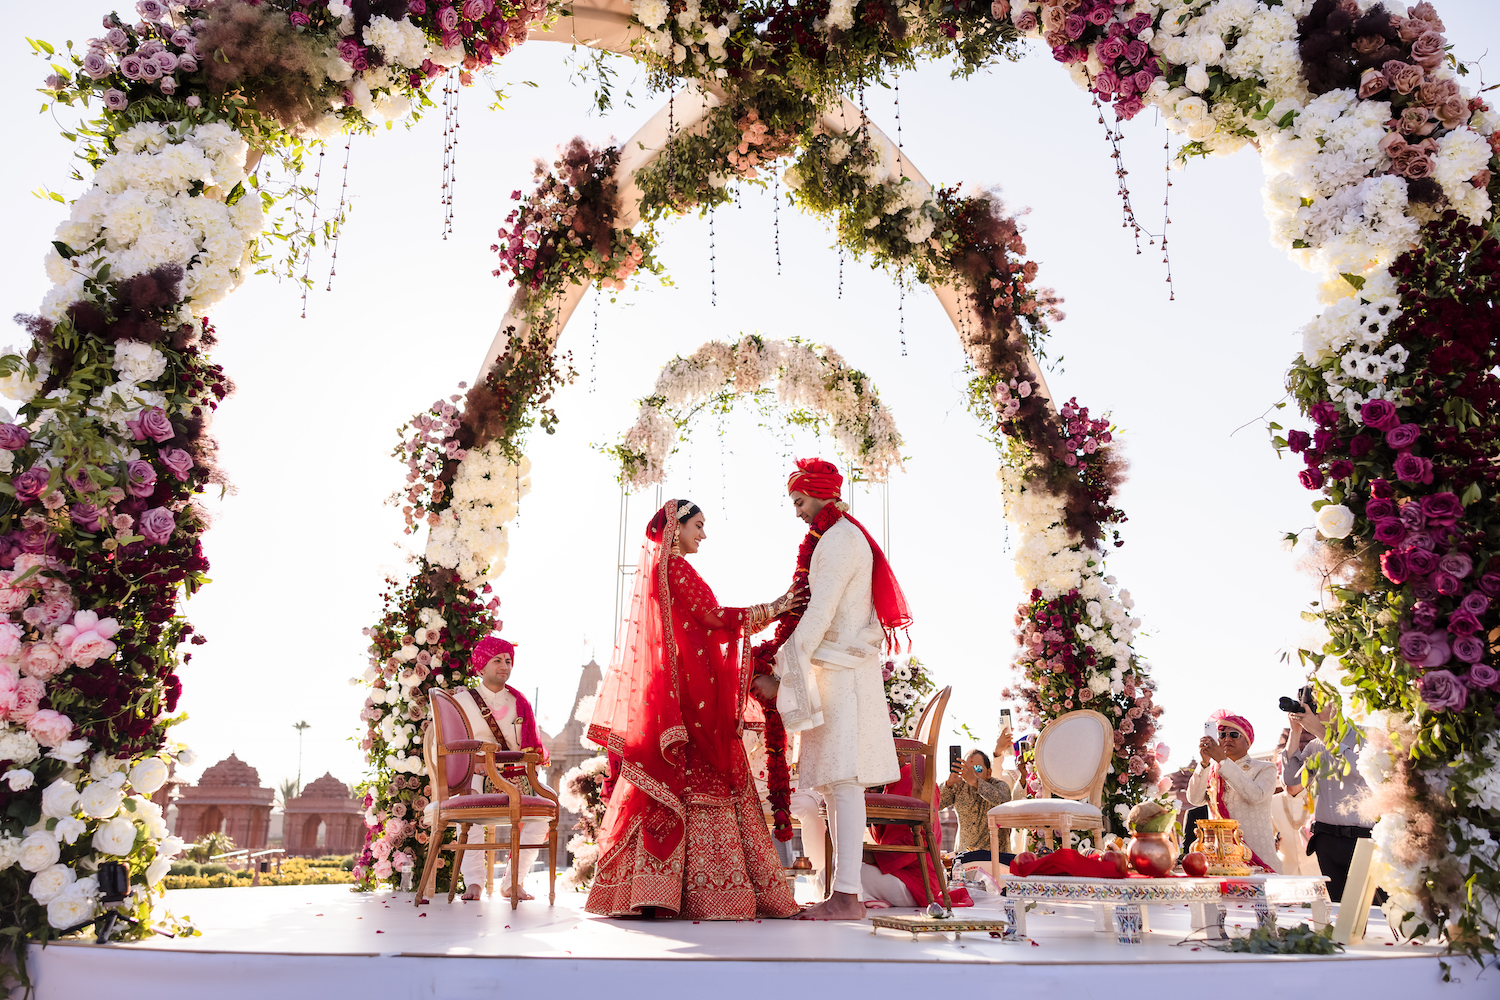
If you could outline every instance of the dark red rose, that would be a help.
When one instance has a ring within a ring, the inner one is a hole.
[[[1367,401],[1360,409],[1361,418],[1366,425],[1378,430],[1385,431],[1394,427],[1400,422],[1393,404],[1386,400],[1380,399]]]
[[[1324,483],[1324,474],[1318,469],[1309,468],[1301,471],[1298,478],[1304,487],[1310,490],[1316,490],[1321,488]]]
[[[1328,474],[1330,478],[1341,480],[1350,478],[1353,474],[1354,468],[1353,463],[1347,460],[1340,459],[1330,462],[1328,466]]]
[[[1311,442],[1311,437],[1307,432],[1300,430],[1291,430],[1287,432],[1286,438],[1288,448],[1294,453],[1301,453],[1308,447]]]
[[[1425,576],[1437,568],[1438,559],[1435,554],[1420,548],[1408,548],[1403,551],[1406,558],[1406,565],[1411,576]]]
[[[1399,450],[1409,449],[1421,435],[1421,430],[1416,424],[1408,423],[1403,423],[1389,430],[1385,434],[1386,443],[1392,448]]]
[[[1396,545],[1406,536],[1406,528],[1399,518],[1387,517],[1374,520],[1374,536],[1377,541],[1387,545]]]
[[[1351,457],[1357,459],[1367,455],[1373,445],[1373,440],[1365,434],[1358,434],[1351,438],[1348,444],[1348,451]]]
[[[1331,402],[1324,401],[1314,404],[1309,411],[1309,416],[1317,423],[1324,426],[1332,426],[1338,423],[1340,413],[1339,408]]]
[[[1393,500],[1382,498],[1369,500],[1365,507],[1365,518],[1372,520],[1394,517],[1398,514],[1397,507]]]
[[[1385,479],[1377,478],[1370,481],[1370,489],[1372,497],[1380,499],[1392,499],[1395,495],[1393,486]]]
[[[1399,551],[1388,551],[1383,553],[1380,560],[1382,571],[1386,578],[1395,584],[1403,584],[1409,576],[1409,569],[1405,554]]]
[[[1464,509],[1458,497],[1452,492],[1444,491],[1423,499],[1421,503],[1421,509],[1429,524],[1442,525],[1453,525],[1463,517]]]
[[[1422,480],[1425,460],[1408,452],[1399,455],[1394,464],[1394,471],[1398,479],[1404,482],[1418,482]]]

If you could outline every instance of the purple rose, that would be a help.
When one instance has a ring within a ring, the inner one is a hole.
[[[1439,595],[1425,577],[1411,579],[1409,584],[1412,595],[1417,601],[1435,601]]]
[[[100,519],[104,512],[98,505],[88,502],[78,502],[71,505],[69,509],[69,516],[72,521],[88,532],[97,532],[100,528]]]
[[[426,0],[409,0],[408,7],[408,13],[414,16],[419,16],[425,14],[427,9],[426,4]]]
[[[1372,499],[1365,505],[1365,518],[1373,520],[1398,516],[1398,509],[1394,501],[1387,499]]]
[[[1447,572],[1437,571],[1431,575],[1431,584],[1438,593],[1447,596],[1452,596],[1462,592],[1462,585],[1459,579]]]
[[[1481,629],[1481,624],[1475,615],[1460,608],[1450,615],[1446,626],[1449,632],[1456,635],[1471,635],[1476,633]]]
[[[1150,52],[1149,45],[1140,39],[1132,39],[1126,46],[1125,57],[1132,65],[1140,66]],[[1155,74],[1151,73],[1146,86],[1150,86],[1150,80],[1154,79]]]
[[[14,451],[24,448],[29,444],[30,436],[29,430],[13,423],[0,424],[0,449]]]
[[[157,507],[146,511],[140,518],[138,529],[143,537],[152,544],[161,544],[167,542],[176,526],[175,517],[170,509],[163,507]]]
[[[1383,544],[1393,546],[1401,542],[1407,532],[1400,518],[1387,517],[1374,520],[1374,538]]]
[[[1489,598],[1479,593],[1471,592],[1464,597],[1461,603],[1461,609],[1477,617],[1485,614],[1491,604]]]
[[[1080,37],[1086,29],[1087,23],[1083,17],[1075,14],[1070,14],[1065,18],[1063,26],[1063,31],[1069,39],[1076,39]]]
[[[129,37],[126,31],[122,27],[115,26],[109,28],[105,35],[105,42],[111,48],[117,51],[122,51],[129,42]]]
[[[158,407],[151,407],[141,411],[137,417],[127,421],[127,427],[135,440],[142,441],[150,439],[160,443],[171,439],[175,433],[164,410]]]
[[[129,102],[127,95],[123,92],[115,88],[111,88],[106,90],[102,96],[104,104],[108,109],[118,111],[128,108]]]
[[[139,53],[132,53],[120,59],[120,71],[131,81],[141,79],[145,60]]]
[[[1412,446],[1421,434],[1421,430],[1416,424],[1404,423],[1393,428],[1385,433],[1385,441],[1391,448],[1403,450]]]
[[[305,27],[311,24],[311,19],[309,15],[301,11],[295,11],[288,14],[288,22],[293,27]]]
[[[1428,633],[1417,631],[1402,632],[1399,638],[1399,647],[1402,657],[1411,663],[1421,663],[1429,654],[1431,650],[1431,641]]]
[[[137,12],[145,21],[154,22],[162,20],[167,14],[167,10],[159,0],[137,0],[136,7]]]
[[[1433,475],[1431,459],[1416,456],[1410,452],[1405,452],[1398,455],[1393,467],[1397,477],[1400,481],[1428,484],[1432,482]]]
[[[178,68],[179,60],[177,56],[167,51],[161,51],[154,56],[154,60],[163,73],[172,73]]]
[[[1362,457],[1368,454],[1373,445],[1373,441],[1369,436],[1362,434],[1357,434],[1350,439],[1347,446],[1351,457],[1357,459]]]
[[[1472,559],[1464,553],[1454,552],[1441,557],[1439,564],[1439,569],[1460,579],[1468,576],[1472,569]]]
[[[1500,596],[1500,573],[1487,572],[1479,579],[1478,584],[1480,590],[1486,595],[1492,598]]]
[[[1414,531],[1407,536],[1403,547],[1410,549],[1419,549],[1426,552],[1433,552],[1437,549],[1436,542],[1432,535],[1425,531]]]
[[[1294,453],[1300,453],[1307,449],[1311,441],[1311,437],[1307,432],[1300,430],[1291,430],[1287,432],[1286,438],[1288,448]]]
[[[1311,490],[1316,490],[1322,488],[1324,481],[1323,473],[1319,470],[1314,468],[1308,468],[1301,471],[1298,476],[1299,480],[1304,487]]]
[[[1496,671],[1493,667],[1474,660],[1465,660],[1473,664],[1464,680],[1467,686],[1472,690],[1484,688],[1493,688],[1500,680],[1500,671]],[[1483,653],[1482,643],[1480,653],[1481,657]]]
[[[1426,631],[1431,629],[1435,623],[1438,613],[1437,607],[1428,601],[1419,601],[1413,606],[1411,614],[1413,624],[1419,629]]]
[[[92,50],[85,55],[82,65],[83,72],[93,79],[101,79],[111,74],[111,69],[102,51]]]
[[[1339,419],[1339,409],[1334,403],[1323,401],[1314,404],[1308,411],[1308,416],[1320,425],[1327,426],[1335,425]]]
[[[156,469],[148,462],[144,460],[134,460],[127,465],[127,480],[126,489],[132,496],[143,497],[149,497],[155,492],[157,477]]]
[[[1085,17],[1088,22],[1096,26],[1101,26],[1105,24],[1110,20],[1112,13],[1108,7],[1102,6],[1098,6],[1089,10]]]
[[[164,95],[169,96],[174,95],[177,88],[177,82],[175,78],[171,76],[165,76],[159,81],[158,86],[160,90]]]
[[[451,6],[444,6],[438,10],[437,16],[437,20],[439,28],[444,31],[453,31],[457,29],[458,21],[458,12]]]
[[[173,448],[165,448],[160,451],[159,456],[164,466],[180,481],[186,481],[194,465],[194,461],[191,455],[184,450]]]
[[[1148,69],[1141,69],[1136,71],[1132,78],[1136,84],[1137,93],[1144,94],[1148,91],[1155,79],[1155,74]],[[1145,49],[1144,43],[1132,42],[1131,45],[1139,44]]]
[[[1379,399],[1367,401],[1360,409],[1361,418],[1364,424],[1376,430],[1385,431],[1392,429],[1400,422],[1394,405],[1387,400]]]
[[[1400,551],[1393,551],[1384,552],[1380,558],[1381,566],[1383,575],[1394,584],[1403,584],[1411,573],[1405,554]]]
[[[1330,462],[1328,466],[1328,474],[1330,478],[1341,480],[1348,479],[1353,475],[1354,469],[1353,463],[1347,460],[1339,459]]]
[[[1419,531],[1426,527],[1427,520],[1420,503],[1407,503],[1400,508],[1400,518],[1404,526],[1413,531]]]
[[[1453,492],[1444,491],[1425,498],[1421,502],[1422,511],[1430,524],[1453,525],[1464,516],[1463,507],[1457,496]]]
[[[1113,70],[1106,68],[1101,71],[1095,79],[1094,91],[1106,99],[1112,95],[1118,85],[1119,79],[1117,75]]]
[[[1450,643],[1450,636],[1444,631],[1429,633],[1430,647],[1428,654],[1420,665],[1426,668],[1433,668],[1442,667],[1450,661],[1452,655]]]
[[[1380,478],[1370,480],[1370,492],[1372,497],[1383,499],[1390,499],[1394,498],[1394,489],[1387,480]]]
[[[1468,695],[1467,687],[1451,672],[1444,670],[1432,670],[1425,674],[1419,682],[1419,693],[1422,699],[1430,708],[1440,711],[1458,711],[1465,707]]]
[[[1125,46],[1124,40],[1118,36],[1111,36],[1100,42],[1095,50],[1101,62],[1108,66],[1112,66],[1118,58],[1124,54]]]
[[[50,478],[47,470],[42,467],[34,466],[11,478],[11,482],[16,494],[17,500],[23,504],[29,504],[35,502],[45,490]]]
[[[1439,559],[1435,554],[1424,549],[1416,548],[1408,548],[1404,550],[1410,572],[1413,576],[1425,576],[1435,570]]]

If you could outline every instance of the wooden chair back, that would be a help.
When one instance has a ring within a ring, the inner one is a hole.
[[[449,692],[433,689],[430,693],[431,722],[423,743],[424,762],[434,788],[434,801],[441,803],[452,795],[469,793],[473,776],[476,772],[474,755],[470,752],[453,752],[447,747],[456,741],[473,740],[472,729],[465,714]]]
[[[911,766],[913,777],[912,795],[926,801],[932,799],[938,776],[937,757],[937,745],[941,737],[941,725],[951,693],[951,686],[945,686],[934,695],[924,707],[914,730],[914,739],[896,739],[898,764]]]
[[[1038,739],[1034,755],[1034,764],[1041,786],[1040,798],[1058,797],[1086,801],[1102,809],[1102,790],[1114,746],[1112,725],[1103,714],[1090,710],[1077,710],[1054,719],[1044,727]]]

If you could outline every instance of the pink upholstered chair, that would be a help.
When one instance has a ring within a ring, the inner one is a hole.
[[[941,724],[952,687],[943,687],[925,706],[914,731],[915,739],[895,739],[898,761],[904,767],[910,767],[912,774],[912,792],[907,796],[867,791],[865,798],[868,825],[895,824],[911,829],[913,844],[907,845],[865,843],[864,849],[873,853],[911,853],[928,856],[936,873],[943,904],[951,907],[945,870],[941,857],[941,831],[937,823],[934,794],[937,777],[937,744],[941,734]],[[923,877],[924,905],[932,902],[927,878]],[[833,859],[832,848],[829,844],[827,858]],[[918,858],[919,869],[924,861]]]
[[[988,811],[992,874],[998,882],[998,829],[1003,828],[1060,834],[1065,847],[1071,846],[1073,830],[1094,830],[1103,839],[1102,790],[1114,747],[1113,727],[1105,716],[1089,709],[1067,713],[1045,725],[1038,739],[1033,761],[1041,786],[1039,797],[1003,802]]]
[[[475,740],[467,718],[450,693],[435,689],[430,691],[431,721],[423,745],[424,762],[433,788],[431,839],[415,902],[419,906],[435,881],[438,857],[444,850],[452,853],[454,874],[450,879],[449,902],[455,897],[458,865],[464,851],[508,851],[512,875],[510,899],[513,910],[518,906],[522,874],[515,870],[521,848],[548,848],[549,861],[549,903],[555,903],[555,891],[559,806],[556,792],[542,784],[536,772],[538,753],[501,750],[498,744]],[[521,844],[521,825],[524,819],[548,818],[548,837],[544,843]],[[467,842],[470,827],[509,827],[508,841]],[[535,795],[522,795],[516,782],[505,777],[496,765],[523,765]],[[494,792],[475,793],[471,781],[477,773],[487,776]],[[455,842],[442,843],[449,826],[460,828]]]

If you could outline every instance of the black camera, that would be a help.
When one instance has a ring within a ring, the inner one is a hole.
[[[1305,710],[1305,706],[1295,699],[1283,695],[1279,700],[1279,710],[1286,713],[1299,713]]]

